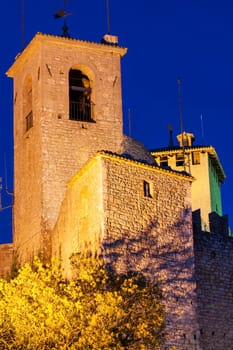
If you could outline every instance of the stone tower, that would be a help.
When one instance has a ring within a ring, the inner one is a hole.
[[[14,150],[15,160],[14,249],[21,264],[40,254],[44,260],[52,255],[60,258],[67,277],[72,278],[70,255],[86,250],[101,253],[105,263],[110,265],[119,273],[124,273],[130,270],[141,272],[154,281],[160,281],[166,309],[167,341],[166,348],[178,345],[180,349],[199,350],[199,330],[196,311],[196,289],[191,206],[191,185],[193,178],[185,173],[159,167],[150,153],[142,144],[123,134],[120,59],[126,53],[126,49],[118,46],[114,36],[105,36],[102,44],[38,33],[16,60],[6,74],[14,79]]]
[[[65,275],[72,278],[70,255],[86,250],[101,253],[105,264],[110,265],[119,273],[130,271],[140,271],[153,281],[159,281],[165,310],[166,335],[163,350],[175,348],[182,350],[195,350],[230,349],[232,342],[231,326],[232,284],[232,237],[228,237],[220,230],[211,235],[202,232],[199,218],[194,233],[192,223],[192,209],[201,208],[203,223],[207,222],[207,215],[211,210],[221,215],[220,183],[226,178],[213,146],[193,146],[194,135],[187,133],[178,137],[180,145],[155,150],[150,153],[142,144],[122,134],[122,109],[120,60],[127,50],[118,46],[116,36],[106,35],[101,44],[38,33],[21,54],[17,56],[15,62],[7,72],[8,76],[14,78],[14,173],[15,179],[14,230],[13,245],[0,246],[0,275],[7,274],[6,264],[10,266],[14,250],[22,264],[40,253],[47,259],[52,255],[60,257]]]
[[[17,56],[15,61],[6,74],[14,79],[14,183],[15,193],[14,216],[14,246],[21,262],[28,260],[36,254],[40,254],[44,257],[50,257],[51,239],[50,235],[55,225],[66,188],[67,181],[99,150],[106,149],[116,153],[119,148],[123,138],[122,129],[122,108],[120,60],[127,50],[117,45],[116,37],[106,36],[102,43],[96,43],[63,37],[37,33],[22,53]]]

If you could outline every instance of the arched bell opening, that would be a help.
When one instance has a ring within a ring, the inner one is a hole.
[[[74,69],[70,69],[69,74],[69,119],[73,120],[90,122],[94,122],[93,115],[93,104],[91,99],[92,91],[90,81],[87,75],[83,74],[81,70]]]

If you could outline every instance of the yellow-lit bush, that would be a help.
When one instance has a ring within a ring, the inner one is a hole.
[[[63,280],[62,273],[58,263],[53,262],[45,266],[36,258],[32,266],[28,264],[21,268],[17,276],[10,281],[0,280],[0,349],[20,350],[24,349],[37,350],[50,349],[80,349],[84,350],[89,349],[97,350],[104,349],[155,349],[159,346],[163,329],[163,310],[161,304],[161,297],[157,286],[153,285],[137,274],[131,274],[124,276],[108,275],[100,260],[92,258],[76,258],[74,262],[75,270],[75,280],[68,282]]]

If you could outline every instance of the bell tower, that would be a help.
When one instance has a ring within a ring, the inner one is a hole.
[[[17,56],[14,63],[7,72],[8,76],[14,79],[14,185],[15,193],[14,216],[14,246],[21,262],[28,260],[37,254],[41,254],[45,257],[50,257],[50,235],[55,225],[62,202],[65,194],[67,181],[99,150],[118,151],[123,137],[122,114],[121,77],[121,58],[126,54],[127,49],[117,45],[116,37],[108,35],[101,43],[97,43],[58,36],[37,33],[22,53]]]

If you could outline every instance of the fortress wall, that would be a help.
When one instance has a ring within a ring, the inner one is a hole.
[[[232,349],[233,331],[232,327],[233,311],[233,238],[220,233],[208,233],[195,230],[194,238],[196,275],[197,285],[197,295],[198,317],[201,335],[201,344],[204,350],[219,350]]]

